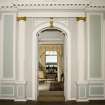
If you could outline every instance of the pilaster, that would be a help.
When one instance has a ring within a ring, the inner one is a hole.
[[[77,46],[78,50],[78,81],[80,82],[84,81],[85,65],[85,25],[86,17],[77,17],[76,20],[77,18],[78,30],[78,46],[77,44],[78,48]]]
[[[85,56],[86,58],[85,51],[85,25],[86,17],[77,17],[76,20],[77,18],[78,31],[77,42],[78,40],[77,44],[77,48],[78,52],[77,51],[78,57],[78,74],[77,89],[77,97],[78,99],[76,100],[80,101],[84,101],[85,100],[86,102],[87,98],[87,84],[88,84],[85,79],[85,63],[86,61]]]
[[[24,81],[25,80],[24,76],[25,68],[25,25],[26,17],[17,17],[17,20],[19,24],[19,28],[18,37],[18,51],[17,49],[18,53],[17,51],[18,55],[18,73],[19,71],[18,77],[19,75],[18,80],[20,81]]]
[[[26,24],[25,21],[26,23],[26,17],[17,17],[18,25],[18,39],[17,43],[18,41],[17,51],[18,57],[17,55],[18,70],[18,78],[16,82],[16,97],[15,101],[23,101],[24,100],[25,102],[26,95],[26,91],[25,87],[26,89],[25,84],[25,38],[26,26],[25,28]]]

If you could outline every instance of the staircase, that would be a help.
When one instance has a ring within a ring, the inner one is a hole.
[[[40,91],[39,94],[38,101],[47,102],[64,102],[65,101],[64,96],[64,92],[62,91]]]

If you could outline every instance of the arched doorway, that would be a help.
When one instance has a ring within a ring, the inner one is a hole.
[[[38,52],[39,56],[39,60],[38,77],[38,90],[39,92],[38,101],[51,101],[49,102],[56,101],[63,101],[65,100],[64,95],[64,42],[65,34],[62,30],[55,27],[48,27],[46,28],[39,31],[41,32],[38,32],[38,42],[39,50]],[[55,97],[56,95],[56,99]]]
[[[70,77],[71,73],[71,44],[70,33],[68,29],[62,24],[58,23],[54,23],[54,26],[55,28],[60,30],[65,33],[64,44],[64,78],[65,76],[64,81],[64,93],[65,101],[68,100],[72,99],[71,98],[71,75]],[[49,23],[45,23],[47,24],[40,25],[33,33],[32,48],[32,96],[33,100],[36,100],[36,102],[39,94],[38,87],[38,66],[39,68],[38,61],[38,55],[39,57],[38,52],[38,37],[37,35],[39,34],[36,34],[45,28],[48,28],[49,27]]]

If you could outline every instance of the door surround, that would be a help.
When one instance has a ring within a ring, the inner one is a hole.
[[[69,30],[64,24],[56,22],[54,22],[54,27],[55,27],[61,30],[66,33],[65,37],[64,46],[64,48],[66,44],[66,51],[65,53],[67,54],[64,54],[64,78],[65,76],[64,85],[64,91],[65,101],[70,100],[71,100],[71,75],[70,77],[71,73],[71,40],[70,35],[71,35]],[[37,101],[38,95],[38,37],[37,35],[39,31],[43,29],[49,27],[49,23],[47,23],[39,25],[39,27],[37,27],[34,31],[32,35],[32,100],[33,100]],[[66,63],[66,67],[65,65]]]

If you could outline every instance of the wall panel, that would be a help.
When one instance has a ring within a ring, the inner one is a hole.
[[[3,13],[1,17],[2,21],[2,31],[1,33],[3,37],[2,39],[3,41],[2,47],[3,45],[3,52],[2,57],[3,55],[2,63],[3,65],[1,75],[1,79],[6,80],[12,79],[12,81],[15,77],[15,39],[16,41],[15,37],[16,33],[15,34],[16,30],[16,13]]]
[[[101,60],[102,62],[101,53],[101,48],[102,44],[101,46],[102,40],[101,42],[102,34],[102,20],[101,16],[103,15],[99,14],[92,14],[90,15],[89,13],[89,18],[88,22],[89,20],[88,24],[89,22],[89,28],[88,26],[89,30],[88,29],[89,33],[88,31],[89,35],[89,40],[88,38],[89,42],[89,56],[88,54],[89,58],[89,73],[88,71],[89,75],[88,73],[89,77],[87,78],[94,80],[101,79],[102,77],[102,71],[101,62],[102,64]]]
[[[3,77],[5,78],[9,78],[13,77],[13,16],[11,15],[5,15],[4,18],[4,22],[3,20],[4,25],[3,29],[4,28],[3,32],[4,38],[4,42],[3,40],[4,44],[3,43],[4,46],[4,50],[3,48],[4,54],[3,58],[4,56],[3,68]]]

